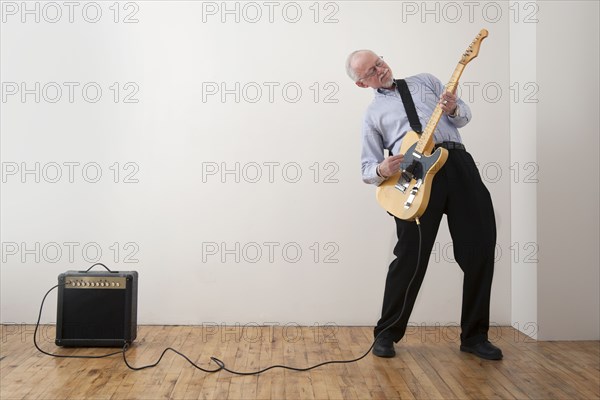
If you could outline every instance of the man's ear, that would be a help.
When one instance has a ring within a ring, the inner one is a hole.
[[[359,81],[356,81],[355,83],[358,87],[363,88],[367,88],[368,86],[369,85],[365,85],[363,82]]]

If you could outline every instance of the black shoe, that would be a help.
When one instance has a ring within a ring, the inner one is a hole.
[[[372,352],[375,356],[387,358],[395,357],[396,353],[395,352],[393,339],[392,339],[384,334],[377,338],[374,346]]]
[[[460,348],[461,351],[471,353],[481,358],[489,360],[499,360],[503,358],[503,355],[501,350],[486,340],[486,341],[473,345],[469,346],[465,345],[461,345]]]

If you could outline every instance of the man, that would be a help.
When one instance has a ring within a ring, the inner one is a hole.
[[[406,78],[419,119],[423,128],[439,102],[443,113],[434,135],[436,146],[447,147],[449,155],[446,163],[435,176],[427,209],[420,219],[422,247],[418,272],[407,294],[407,289],[417,267],[419,237],[416,223],[395,218],[398,240],[394,250],[395,260],[390,264],[387,276],[381,317],[374,330],[376,341],[373,352],[377,357],[395,357],[394,342],[398,342],[403,336],[420,287],[422,283],[442,215],[446,214],[453,243],[455,259],[464,273],[461,325],[461,351],[472,353],[484,359],[498,360],[502,358],[502,351],[488,341],[490,296],[494,265],[496,230],[493,207],[489,193],[481,179],[472,157],[464,148],[458,129],[470,122],[471,112],[468,106],[453,93],[445,92],[440,80],[428,73]],[[398,152],[404,136],[411,127],[391,69],[382,58],[369,50],[358,50],[349,55],[346,65],[347,73],[358,87],[374,89],[374,99],[366,111],[362,129],[362,176],[365,183],[378,185],[399,171],[404,156]],[[390,156],[384,159],[384,149],[390,150]],[[397,321],[403,307],[402,318]]]

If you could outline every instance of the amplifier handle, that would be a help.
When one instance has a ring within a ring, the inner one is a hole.
[[[120,271],[112,271],[102,263],[96,263],[91,266],[91,267],[84,271],[77,271],[82,273],[90,271],[94,266],[99,265],[104,267],[108,272],[113,273],[117,273]]]

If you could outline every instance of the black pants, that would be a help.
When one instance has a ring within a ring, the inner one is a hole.
[[[449,150],[449,156],[444,166],[435,176],[429,203],[425,213],[420,219],[422,234],[422,248],[418,274],[415,278],[408,294],[404,312],[401,319],[384,333],[397,342],[404,336],[410,315],[423,280],[442,216],[447,213],[448,225],[452,239],[455,259],[464,273],[461,324],[461,344],[472,345],[487,340],[489,321],[490,295],[493,275],[496,238],[496,229],[493,207],[490,195],[483,183],[473,159],[466,150]],[[375,336],[394,322],[398,317],[403,305],[409,281],[413,276],[416,268],[419,238],[416,223],[395,218],[398,240],[394,250],[395,260],[390,264],[387,276],[381,317],[374,331]]]

